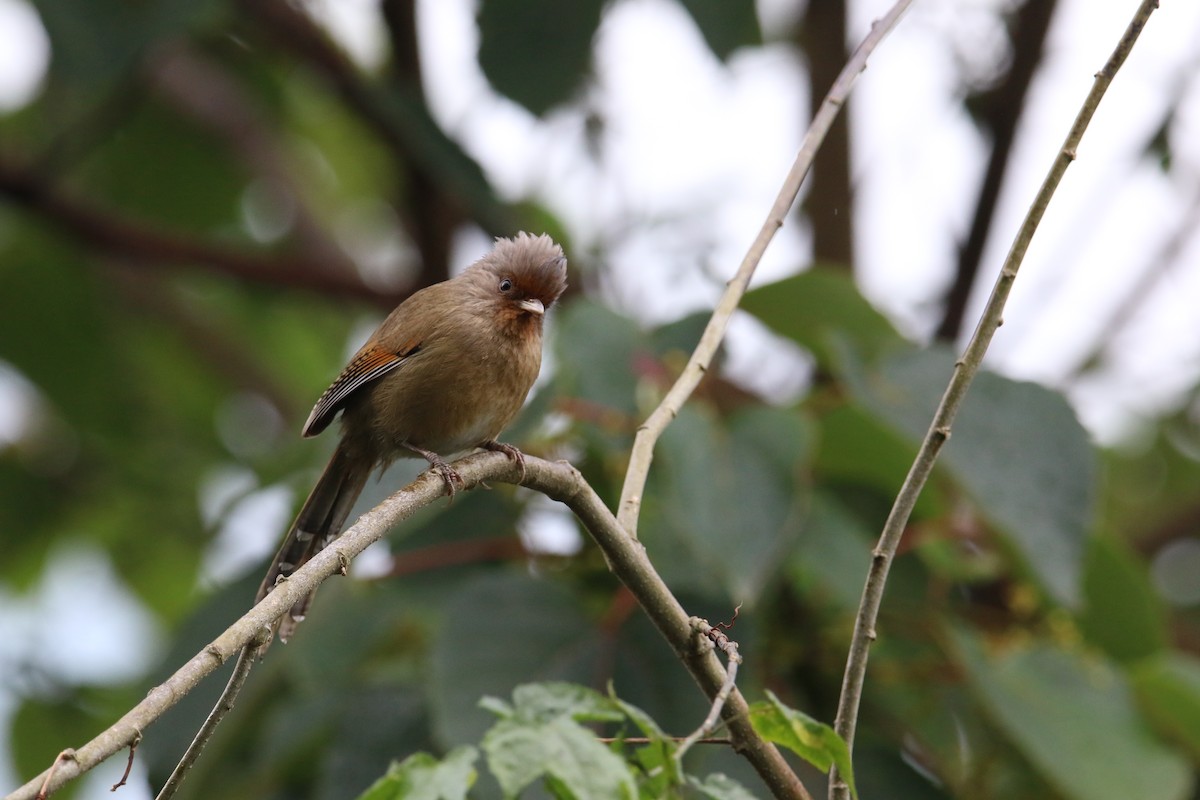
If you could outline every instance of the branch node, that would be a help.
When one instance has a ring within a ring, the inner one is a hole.
[[[224,664],[227,659],[227,657],[215,643],[210,643],[204,647],[204,652],[213,657],[217,662],[219,666]]]
[[[37,800],[44,800],[48,797],[50,784],[59,765],[67,761],[73,761],[77,758],[74,748],[68,748],[61,751],[55,758],[36,796]]]

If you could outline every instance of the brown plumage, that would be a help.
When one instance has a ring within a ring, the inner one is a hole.
[[[386,319],[317,402],[303,428],[304,437],[319,435],[341,411],[343,438],[292,525],[258,592],[259,600],[337,536],[371,472],[401,457],[423,456],[441,474],[451,497],[462,480],[443,458],[478,447],[502,451],[524,468],[521,451],[495,439],[518,413],[541,368],[543,314],[566,288],[566,262],[560,248],[548,237],[522,233],[511,239],[498,239],[492,251],[455,278],[419,290],[398,306]],[[311,595],[298,602],[280,623],[279,636],[285,642],[311,603]]]

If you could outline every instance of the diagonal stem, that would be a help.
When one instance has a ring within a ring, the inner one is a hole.
[[[791,208],[820,146],[858,77],[866,67],[868,57],[895,25],[913,0],[898,0],[888,13],[874,23],[837,78],[809,127],[795,160],[758,234],[722,295],[696,347],[679,377],[658,406],[639,428],[634,442],[618,508],[618,520],[629,535],[636,537],[642,497],[656,442],[698,385],[716,353],[733,313],[736,309],[763,254]]]
[[[1068,167],[1075,158],[1079,143],[1104,94],[1135,43],[1150,15],[1158,6],[1157,0],[1143,0],[1106,64],[1095,76],[1094,83],[1015,237],[975,331],[961,356],[915,459],[894,503],[875,549],[860,604],[846,667],[834,729],[852,750],[871,641],[877,637],[875,627],[890,566],[913,508],[944,444],[950,435],[953,421],[994,335],[1001,324],[1003,311],[1019,268],[1052,197]],[[831,774],[829,797],[835,800],[847,800],[850,788],[837,776],[836,766]]]

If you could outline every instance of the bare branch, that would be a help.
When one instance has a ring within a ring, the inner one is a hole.
[[[43,785],[50,793],[127,747],[164,713],[219,666],[243,650],[262,631],[333,574],[404,519],[443,496],[444,482],[436,473],[427,472],[369,512],[221,634],[108,729],[11,794],[5,800],[32,800]],[[641,544],[627,535],[596,493],[572,465],[526,456],[526,474],[523,484],[569,506],[602,549],[614,574],[626,585],[709,699],[716,698],[726,682],[727,673],[714,653],[693,629],[688,616],[651,564]],[[751,763],[776,798],[811,798],[776,748],[760,738],[750,725],[746,700],[734,687],[720,711],[729,728],[734,748]],[[517,481],[519,469],[504,453],[480,453],[454,463],[468,490],[485,481]]]
[[[898,0],[885,16],[875,22],[870,32],[860,44],[829,91],[807,132],[794,162],[760,231],[717,304],[696,348],[679,377],[660,404],[637,431],[618,509],[618,518],[623,528],[636,538],[642,497],[656,442],[702,379],[722,340],[729,321],[737,307],[762,256],[777,230],[781,227],[815,158],[816,153],[859,75],[866,67],[867,59],[878,44],[896,24],[913,0]]]
[[[713,701],[708,714],[700,726],[680,743],[674,755],[679,772],[683,773],[682,760],[688,750],[715,730],[723,707],[735,687],[738,669],[743,660],[739,652],[737,643],[729,638],[719,627],[710,626],[704,619],[692,618],[691,622],[695,631],[700,635],[711,640],[717,648],[726,653],[727,661],[725,680]]]
[[[233,709],[236,699],[249,675],[260,647],[274,635],[274,629],[265,625],[240,651],[232,673],[220,697],[157,796],[155,800],[168,800],[176,794],[188,772],[195,763],[222,720]]]
[[[1075,158],[1082,136],[1114,76],[1127,57],[1150,15],[1157,7],[1157,0],[1143,0],[1107,63],[1096,75],[1093,85],[1016,235],[978,324],[960,359],[912,465],[886,521],[875,549],[861,600],[846,666],[834,729],[852,750],[858,712],[871,642],[877,637],[875,627],[890,566],[913,508],[943,446],[950,436],[952,423],[993,337],[1002,322],[1003,310],[1019,268],[1048,205],[1067,168]],[[838,777],[835,767],[830,780],[829,797],[841,800],[849,798],[849,787]]]

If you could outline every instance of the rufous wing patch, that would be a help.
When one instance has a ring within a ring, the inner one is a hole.
[[[375,345],[369,345],[360,350],[336,379],[319,398],[302,429],[302,436],[311,437],[321,433],[331,422],[350,396],[357,390],[400,366],[407,357],[419,349],[419,341],[409,343],[397,353]]]

